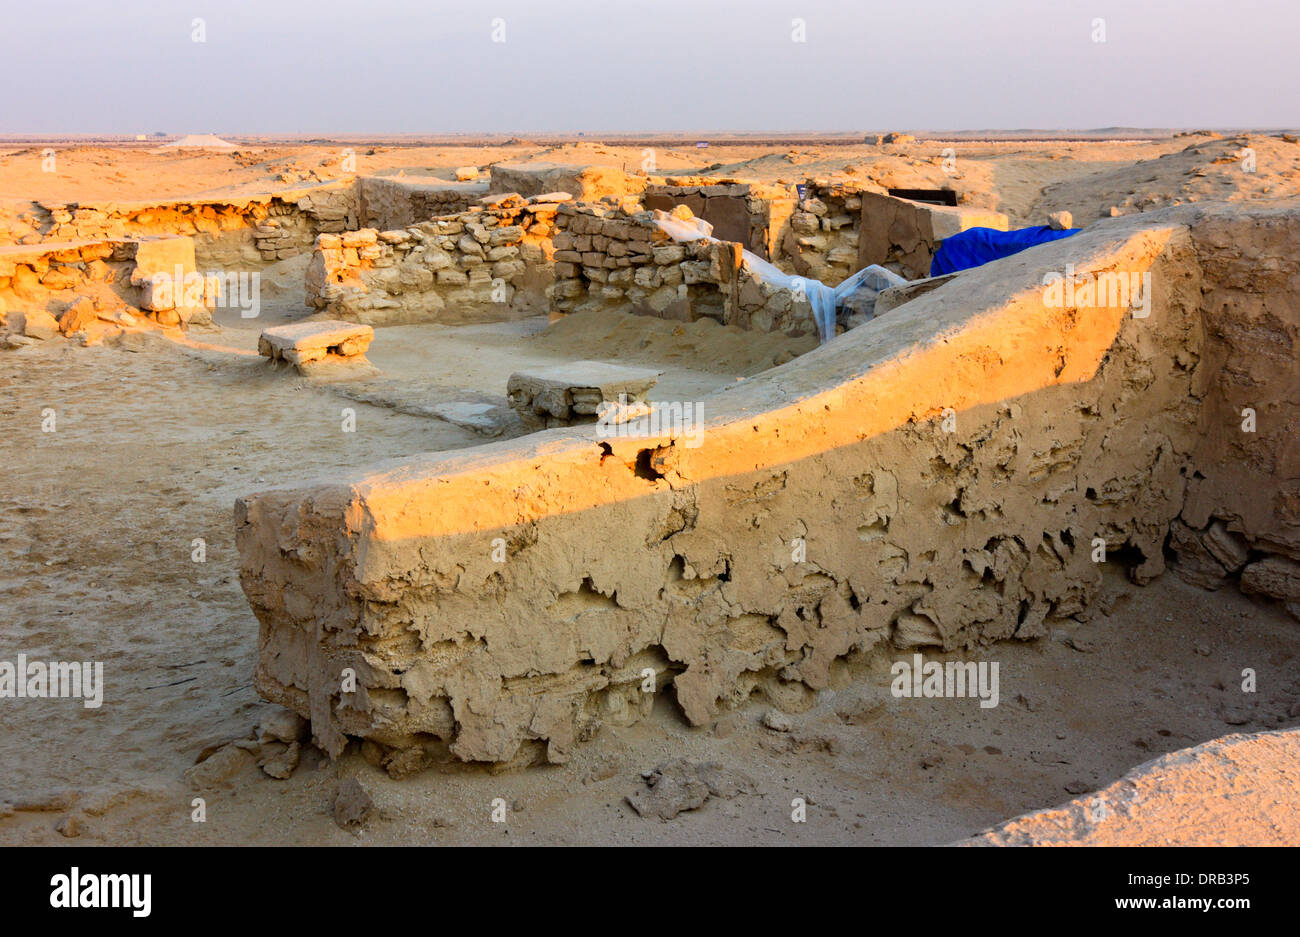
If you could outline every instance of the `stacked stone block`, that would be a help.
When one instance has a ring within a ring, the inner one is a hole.
[[[655,221],[664,214],[640,209],[638,201],[611,200],[599,205],[571,204],[561,206],[555,243],[555,283],[551,291],[553,310],[560,314],[605,307],[689,322],[707,316],[720,323],[795,335],[810,334],[815,328],[807,299],[794,290],[762,282],[743,264],[741,244],[704,238],[677,243]],[[689,221],[692,213],[684,206],[677,206],[672,217]]]
[[[487,197],[472,211],[432,219],[406,228],[381,232],[371,229],[319,236],[307,277],[307,303],[335,317],[374,325],[413,322],[464,323],[539,314],[547,310],[545,290],[551,281],[552,236],[559,203],[508,195]]]
[[[809,182],[805,199],[795,207],[784,232],[777,263],[798,275],[818,280],[829,286],[837,285],[859,269],[858,258],[862,202],[861,191],[852,185],[815,180]]]

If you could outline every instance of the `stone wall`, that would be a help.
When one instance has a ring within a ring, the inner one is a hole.
[[[809,180],[805,199],[796,205],[781,236],[775,262],[784,269],[799,275],[819,280],[829,286],[837,285],[857,270],[858,249],[862,202],[860,190],[856,187]]]
[[[647,209],[669,211],[680,205],[688,207],[695,217],[702,218],[713,226],[713,235],[719,239],[736,242],[763,259],[771,259],[777,255],[796,204],[795,187],[708,178],[671,177],[664,183],[654,183],[647,186],[642,202]]]
[[[798,336],[815,332],[811,309],[806,299],[757,280],[742,263],[741,244],[705,239],[676,243],[654,222],[655,212],[641,209],[639,202],[628,199],[605,205],[566,204],[560,207],[555,240],[555,284],[551,292],[553,309],[559,313],[606,307],[686,322],[706,317],[725,324]],[[680,218],[691,218],[689,209],[679,205],[675,210]]]
[[[81,336],[88,344],[110,332],[142,324],[146,319],[167,327],[210,322],[209,310],[216,304],[222,285],[197,272],[193,239],[184,237],[111,240],[89,240],[0,247],[0,322],[12,338],[42,340],[59,336]],[[178,288],[177,269],[182,275]]]
[[[422,322],[457,323],[507,319],[548,312],[547,290],[551,283],[551,244],[559,203],[529,201],[515,196],[487,198],[479,208],[388,231],[370,229],[318,237],[306,281],[306,302],[336,318],[376,325]]]

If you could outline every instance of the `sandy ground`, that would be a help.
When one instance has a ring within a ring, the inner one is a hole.
[[[550,326],[545,315],[507,322],[452,326],[422,324],[380,328],[366,356],[382,372],[375,380],[351,381],[333,388],[338,395],[415,415],[440,417],[474,429],[487,438],[507,438],[525,432],[506,400],[506,381],[512,372],[585,359],[650,367],[662,373],[650,396],[655,401],[697,401],[722,387],[780,364],[817,347],[815,336],[792,339],[778,333],[758,334],[705,319],[685,324],[605,310],[568,316]],[[263,275],[261,312],[256,318],[242,319],[236,310],[218,310],[214,317],[218,330],[192,332],[189,340],[214,351],[214,362],[231,357],[222,351],[254,356],[261,329],[305,318],[315,312],[302,304],[306,255],[271,265]]]
[[[258,628],[238,585],[231,505],[242,494],[424,451],[460,448],[521,432],[505,405],[504,380],[514,369],[586,357],[625,361],[662,369],[655,400],[693,400],[810,349],[808,344],[715,326],[610,315],[462,327],[408,326],[380,330],[368,354],[382,374],[374,381],[323,386],[270,370],[255,354],[258,329],[303,315],[301,257],[265,271],[263,317],[253,321],[218,314],[218,328],[190,335],[190,348],[141,332],[92,348],[55,340],[4,354],[0,378],[0,446],[5,474],[0,494],[0,646],[44,658],[104,661],[108,686],[103,708],[88,711],[75,701],[8,700],[0,711],[0,843],[62,843],[72,816],[81,843],[777,843],[934,844],[956,842],[1020,814],[1057,805],[1108,785],[1142,762],[1234,732],[1278,729],[1300,723],[1297,624],[1280,611],[1229,590],[1211,595],[1168,575],[1141,589],[1110,572],[1105,599],[1091,617],[1036,643],[999,645],[971,658],[999,662],[1002,699],[990,710],[969,699],[910,700],[890,696],[887,658],[859,662],[812,709],[774,730],[762,724],[767,707],[758,699],[701,730],[686,725],[669,693],[642,724],[604,729],[567,764],[505,773],[452,763],[397,782],[353,747],[335,764],[309,748],[296,774],[280,782],[251,767],[206,797],[207,820],[197,824],[184,772],[209,747],[246,735],[270,709],[251,688]],[[892,185],[952,184],[969,203],[1005,210],[1014,224],[1041,223],[1049,210],[1071,209],[1077,222],[1202,199],[1274,198],[1300,194],[1300,144],[1257,136],[1076,143],[955,143],[957,173],[945,173],[942,140],[901,147],[722,145],[702,151],[667,145],[656,153],[658,171],[781,179],[842,174]],[[269,189],[339,176],[340,146],[260,146],[234,153],[151,153],[144,147],[60,146],[57,173],[41,173],[39,146],[0,144],[0,224],[17,233],[32,203],[157,198]],[[496,147],[357,145],[358,171],[445,175],[454,167],[523,159],[639,166],[641,147],[511,144]],[[737,789],[667,821],[639,817],[625,799],[647,789],[641,774],[674,759],[725,764]],[[330,817],[340,779],[360,777],[379,809],[360,832],[345,832]],[[1258,671],[1258,693],[1241,693],[1241,671]],[[41,432],[45,407],[56,411],[57,431]],[[343,409],[356,411],[356,432],[342,432]],[[796,797],[806,802],[806,823],[790,819]],[[206,562],[192,562],[195,538],[205,542]],[[1243,169],[1242,148],[1254,150],[1255,171]],[[497,799],[505,803],[504,823],[491,819]]]

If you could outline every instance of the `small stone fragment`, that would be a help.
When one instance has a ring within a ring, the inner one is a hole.
[[[789,717],[782,713],[774,709],[770,709],[764,713],[761,720],[762,725],[770,730],[777,732],[789,732],[793,729],[793,724]]]
[[[300,744],[295,741],[287,746],[280,753],[269,759],[262,762],[261,766],[264,773],[271,778],[285,780],[292,776],[298,765],[300,756]]]
[[[340,828],[351,831],[358,829],[372,813],[375,805],[367,791],[356,777],[349,777],[340,782],[336,790],[332,805],[333,819]]]

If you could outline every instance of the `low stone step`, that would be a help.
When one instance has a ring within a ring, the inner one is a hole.
[[[561,426],[579,422],[595,422],[602,403],[633,403],[642,401],[645,395],[655,384],[661,372],[649,369],[628,367],[600,361],[585,360],[516,372],[508,379],[507,394],[512,408],[516,410],[527,427],[534,428]]]
[[[335,320],[322,320],[297,323],[269,328],[262,332],[258,344],[259,354],[274,361],[283,360],[290,362],[301,370],[304,365],[326,360],[331,357],[346,359],[363,356],[375,334],[371,326]]]

